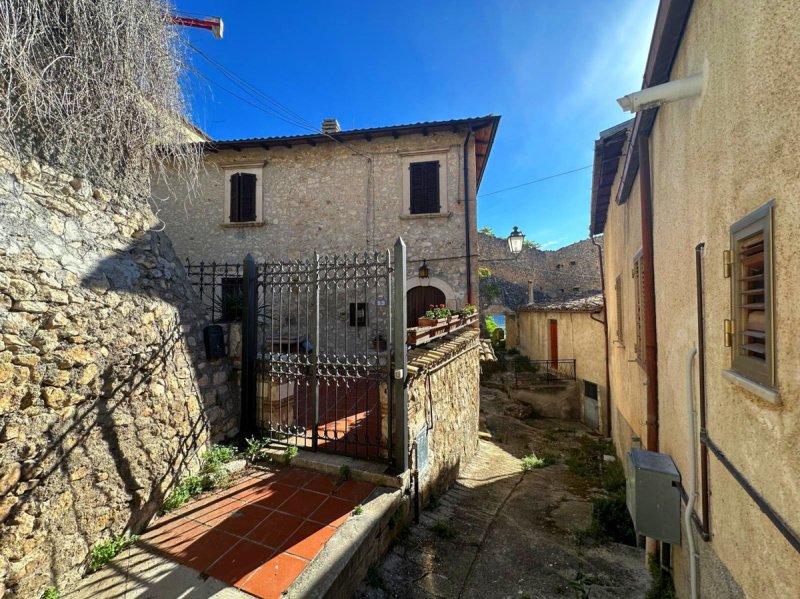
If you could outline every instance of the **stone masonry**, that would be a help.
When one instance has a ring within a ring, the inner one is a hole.
[[[515,309],[528,303],[528,281],[533,281],[535,302],[572,297],[581,297],[597,293],[601,290],[598,250],[590,240],[583,240],[556,250],[524,249],[516,260],[510,257],[506,239],[478,233],[479,266],[491,270],[492,276],[482,279],[480,284],[481,307],[498,304]],[[602,238],[598,242],[602,247]]]
[[[163,182],[152,192],[169,235],[181,260],[240,263],[249,252],[258,260],[292,260],[312,258],[314,251],[326,254],[389,249],[400,235],[407,244],[409,287],[418,284],[412,280],[424,258],[431,269],[430,285],[441,286],[451,308],[460,309],[466,301],[466,267],[463,148],[467,130],[377,138],[371,141],[352,141],[346,146],[334,143],[302,144],[286,147],[257,148],[227,149],[206,155],[196,198],[190,200],[184,193]],[[441,214],[410,215],[405,204],[403,178],[407,160],[439,159],[441,176],[445,180]],[[225,224],[225,173],[255,166],[259,178],[261,195],[260,218],[254,223]],[[472,136],[467,149],[471,207],[472,255],[475,251],[475,144]],[[477,286],[477,260],[473,260],[473,286]]]
[[[139,531],[157,511],[175,479],[197,465],[199,455],[209,441],[235,431],[237,423],[227,364],[205,362],[202,339],[205,314],[174,255],[169,238],[155,230],[157,222],[146,202],[108,193],[84,181],[32,162],[22,165],[0,155],[0,512],[0,597],[38,598],[50,584],[67,591],[82,573],[92,545],[115,534]]]
[[[425,458],[423,444],[427,444],[427,461],[420,469],[420,491],[423,506],[428,502],[432,494],[441,495],[454,481],[471,460],[478,448],[478,430],[480,395],[479,332],[474,329],[468,329],[411,351],[409,355],[409,371],[411,376],[408,387],[409,425],[409,443],[420,441],[418,451],[421,463]]]

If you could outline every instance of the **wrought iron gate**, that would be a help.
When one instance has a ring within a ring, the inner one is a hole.
[[[321,256],[306,260],[255,263],[250,255],[245,261],[243,271],[244,301],[242,336],[242,431],[244,435],[261,434],[278,443],[364,458],[397,462],[396,429],[404,433],[405,414],[395,423],[395,411],[405,409],[403,376],[405,368],[405,246],[399,239],[393,259],[390,251]]]

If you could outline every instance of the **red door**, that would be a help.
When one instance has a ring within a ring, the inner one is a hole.
[[[551,368],[556,369],[558,365],[558,333],[557,320],[550,318],[549,323],[550,358],[551,364]]]

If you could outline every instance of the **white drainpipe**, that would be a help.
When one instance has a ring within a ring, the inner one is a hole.
[[[690,487],[684,517],[685,534],[687,539],[690,563],[690,585],[691,599],[697,599],[698,595],[697,584],[697,571],[694,538],[692,527],[692,516],[696,499],[698,494],[697,487],[697,463],[695,436],[695,410],[693,372],[694,358],[697,352],[696,347],[692,346],[687,354],[686,371],[686,384],[689,450]]]
[[[628,94],[617,100],[623,110],[634,113],[659,106],[663,104],[696,96],[702,93],[704,85],[704,74],[700,73],[644,89]]]

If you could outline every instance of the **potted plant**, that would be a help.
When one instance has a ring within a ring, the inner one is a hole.
[[[449,318],[451,315],[451,311],[443,304],[437,305],[431,304],[423,317],[418,318],[419,327],[433,327],[448,323]]]
[[[461,314],[465,321],[465,324],[471,324],[477,320],[478,312],[478,308],[475,306],[467,303],[461,311]]]

